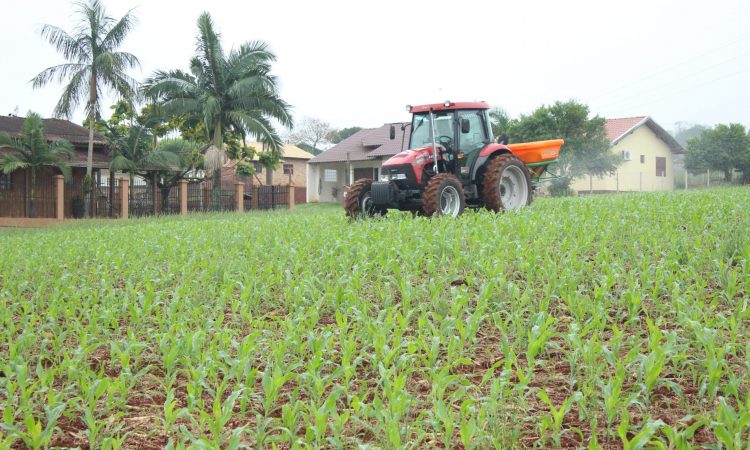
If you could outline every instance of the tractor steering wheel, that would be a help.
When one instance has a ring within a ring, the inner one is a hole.
[[[438,137],[438,142],[442,145],[447,148],[452,144],[452,138],[451,138],[448,136],[442,135]]]

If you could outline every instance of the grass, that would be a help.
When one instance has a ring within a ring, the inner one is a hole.
[[[349,223],[337,205],[306,205],[287,211],[130,220],[118,222],[85,221],[54,228],[0,234],[0,447],[165,448],[317,447],[422,448],[644,448],[747,448],[750,418],[749,376],[750,288],[750,189],[737,188],[670,193],[539,200],[518,214],[468,213],[456,219],[424,219],[396,213],[385,219]]]

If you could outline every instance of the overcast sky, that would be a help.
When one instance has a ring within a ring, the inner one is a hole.
[[[225,50],[249,40],[265,40],[279,58],[274,67],[284,99],[292,105],[295,118],[310,116],[323,119],[335,127],[376,127],[388,122],[408,119],[405,104],[481,100],[503,108],[514,117],[558,100],[576,99],[589,105],[594,113],[610,118],[649,115],[669,131],[679,121],[707,124],[737,122],[750,126],[750,25],[750,0],[634,0],[619,2],[603,0],[581,1],[352,1],[227,1],[103,0],[110,15],[119,18],[132,7],[140,22],[121,48],[138,56],[143,68],[132,75],[141,80],[157,69],[185,69],[195,49],[196,19],[204,9],[210,12],[222,36]],[[73,4],[64,0],[17,1],[0,16],[2,68],[0,72],[0,114],[36,112],[49,117],[63,89],[57,84],[33,91],[28,81],[46,67],[65,62],[39,34],[41,24],[50,23],[69,31],[74,27]],[[79,123],[84,115],[81,109],[74,118]]]

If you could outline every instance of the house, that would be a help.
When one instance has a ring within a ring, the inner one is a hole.
[[[222,169],[222,189],[232,189],[237,181],[245,183],[245,189],[248,193],[253,187],[261,185],[286,185],[295,187],[295,204],[304,203],[306,198],[307,170],[307,163],[313,155],[292,144],[283,144],[281,158],[278,168],[269,171],[260,164],[258,152],[262,152],[263,145],[256,142],[248,142],[247,145],[256,149],[256,153],[252,161],[256,174],[247,176],[238,174],[236,168],[238,161],[226,159]]]
[[[622,160],[615,173],[605,177],[588,176],[576,178],[571,184],[573,192],[582,193],[634,192],[643,191],[666,191],[674,189],[674,161],[685,153],[684,148],[666,131],[651,118],[646,116],[628,118],[608,119],[605,124],[607,135],[612,144],[612,149]]]
[[[49,142],[67,139],[74,147],[75,155],[68,163],[72,170],[72,176],[65,186],[65,217],[79,216],[80,211],[74,211],[74,204],[79,205],[83,194],[82,181],[85,176],[89,135],[88,129],[66,120],[56,119],[43,119],[44,135]],[[26,169],[19,169],[7,175],[0,172],[0,217],[30,217],[30,171]],[[36,177],[34,215],[38,217],[54,217],[54,193],[53,176],[60,172],[50,167],[50,169],[38,171]],[[95,180],[100,179],[102,172],[109,167],[111,159],[104,137],[94,133],[93,148],[93,175]],[[25,118],[14,116],[1,116],[0,121],[0,131],[15,137],[20,134]],[[6,147],[0,149],[0,154],[14,151]],[[97,207],[98,201],[93,203],[92,211]]]
[[[351,184],[355,179],[366,178],[379,179],[381,165],[384,161],[408,147],[409,139],[409,126],[404,132],[402,123],[395,123],[396,137],[390,140],[390,130],[391,124],[385,124],[379,128],[363,129],[349,137],[322,153],[309,160],[308,165],[307,190],[307,202],[332,202],[339,201],[345,185]]]

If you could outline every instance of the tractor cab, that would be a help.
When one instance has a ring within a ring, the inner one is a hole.
[[[430,125],[431,120],[434,121],[434,142],[437,147],[435,151],[438,161],[438,171],[452,173],[464,179],[469,179],[469,166],[475,161],[479,151],[486,145],[492,142],[492,135],[487,115],[488,107],[486,103],[447,103],[441,104],[410,107],[410,111],[413,112],[409,149],[418,149],[433,146],[433,129]]]

